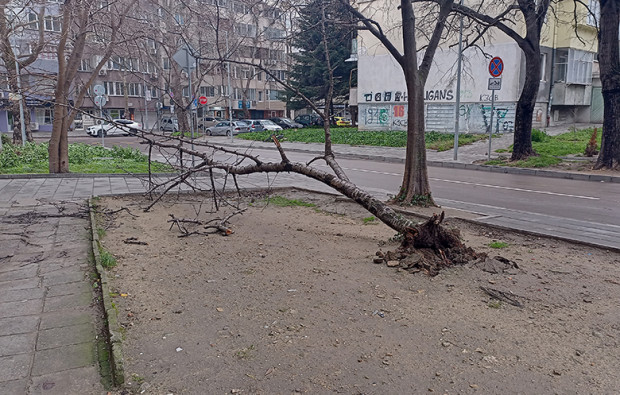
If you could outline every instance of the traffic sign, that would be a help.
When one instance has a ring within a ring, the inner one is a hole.
[[[94,94],[99,96],[104,94],[105,93],[105,89],[103,85],[95,85],[93,88],[93,90]]]
[[[501,90],[501,85],[502,79],[500,78],[489,78],[488,85],[488,90]]]
[[[105,96],[101,96],[97,95],[99,96],[95,96],[94,100],[94,104],[100,107],[104,106],[107,102],[107,100]]]
[[[499,57],[495,57],[490,61],[489,66],[489,72],[492,77],[499,77],[502,73],[504,68],[504,64],[502,59]]]
[[[207,97],[204,96],[200,96],[199,98],[199,102],[201,105],[205,105],[209,102],[208,101]]]

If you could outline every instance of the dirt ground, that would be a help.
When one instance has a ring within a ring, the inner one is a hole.
[[[381,223],[364,221],[370,215],[357,205],[332,196],[291,190],[277,194],[315,203],[317,207],[278,207],[257,197],[246,212],[230,219],[234,234],[225,238],[219,235],[180,237],[177,229],[169,230],[168,214],[188,218],[208,218],[209,200],[191,194],[158,205],[148,214],[140,210],[146,203],[138,198],[103,198],[101,207],[115,210],[126,206],[135,217],[122,212],[110,218],[103,243],[118,259],[119,265],[110,272],[121,324],[126,327],[124,346],[127,387],[124,392],[152,394],[280,394],[303,393],[383,394],[462,393],[513,394],[608,394],[620,392],[620,254],[564,242],[496,230],[449,219],[448,226],[459,226],[466,244],[491,256],[500,255],[518,263],[519,267],[496,275],[471,265],[451,268],[434,277],[373,263],[375,251],[393,249],[398,245],[389,241],[395,233]],[[519,307],[494,299],[480,289],[481,285],[505,292],[524,306]],[[508,243],[507,248],[493,249],[488,246],[493,240]],[[132,236],[149,245],[124,244]]]

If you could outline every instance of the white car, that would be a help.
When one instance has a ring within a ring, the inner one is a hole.
[[[274,122],[270,120],[260,120],[260,122],[265,130],[272,131],[282,131],[283,129],[282,127],[278,125]]]
[[[131,120],[123,119],[116,119],[101,125],[95,125],[87,128],[86,131],[88,135],[99,137],[103,136],[118,135],[132,135],[136,134],[138,130],[142,128],[141,124]]]

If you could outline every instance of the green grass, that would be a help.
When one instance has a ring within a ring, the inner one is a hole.
[[[517,167],[538,168],[552,166],[562,162],[561,157],[572,155],[583,155],[587,144],[592,134],[593,129],[585,129],[573,131],[554,136],[550,136],[541,131],[534,129],[532,132],[532,145],[538,156],[533,156],[525,160],[511,162],[506,159],[498,159],[485,162],[488,165],[493,165]],[[600,147],[602,130],[598,130],[597,137],[598,146]],[[508,150],[502,152],[512,152],[512,145]]]
[[[110,149],[81,143],[69,144],[69,167],[71,172],[78,173],[148,173],[148,157],[136,149],[119,147],[115,146]],[[6,144],[0,152],[0,174],[22,174],[49,173],[48,154],[48,143],[27,143],[26,146]],[[170,166],[152,161],[151,168],[153,172],[173,171]]]
[[[316,207],[315,203],[310,203],[295,199],[289,199],[281,196],[275,195],[277,196],[272,196],[265,199],[265,202],[269,204],[281,207]]]
[[[373,216],[369,216],[371,217],[367,217],[363,218],[363,223],[366,224],[374,223],[376,220],[377,219]]]
[[[407,135],[406,131],[391,131],[387,132],[373,131],[359,131],[354,127],[340,127],[331,129],[332,143],[337,144],[347,144],[357,146],[371,146],[402,147],[406,146]],[[325,143],[324,129],[320,128],[305,128],[296,130],[292,129],[285,130],[278,134],[283,134],[285,140],[293,142],[318,143]],[[449,133],[426,132],[426,148],[440,151],[444,151],[453,148],[454,140],[454,135]],[[272,132],[265,131],[261,132],[246,133],[238,135],[237,138],[249,140],[262,141],[267,141]],[[476,141],[488,138],[485,134],[459,134],[459,146],[470,144]]]
[[[116,258],[103,247],[100,244],[98,247],[100,255],[101,263],[101,265],[105,268],[111,268],[116,266],[117,262]]]
[[[496,249],[501,249],[506,248],[510,245],[508,243],[499,241],[493,241],[493,242],[489,244],[489,247]]]

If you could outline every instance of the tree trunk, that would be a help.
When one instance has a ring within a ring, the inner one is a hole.
[[[401,65],[404,73],[408,92],[408,113],[406,159],[403,180],[400,191],[395,200],[405,204],[430,205],[435,205],[431,195],[426,164],[425,131],[424,118],[424,87],[425,81],[421,78],[417,62],[417,50],[415,38],[415,15],[410,1],[401,0],[401,9],[403,25],[404,64]]]
[[[407,86],[409,94],[408,99],[408,115],[406,156],[405,167],[402,186],[399,193],[395,200],[408,204],[431,205],[435,205],[431,195],[426,162],[424,111],[423,85],[416,76],[413,83]]]
[[[63,99],[59,100],[62,96],[56,94],[56,101],[54,105],[54,117],[52,134],[49,143],[48,151],[49,155],[49,173],[69,173],[68,147],[68,126],[66,129],[64,119],[65,121],[67,114],[67,110],[66,103],[63,102]]]
[[[599,37],[599,61],[604,107],[604,115],[601,148],[598,159],[595,165],[595,169],[620,169],[620,59],[618,39],[618,33],[620,21],[620,4],[615,0],[601,0],[601,13]]]
[[[521,94],[517,103],[515,119],[514,145],[511,160],[519,160],[526,159],[531,156],[536,154],[532,147],[531,135],[532,127],[532,118],[539,89],[541,70],[539,44],[531,42],[533,48],[522,49],[524,53],[526,61],[526,75],[525,80]],[[493,131],[493,124],[491,126]]]

